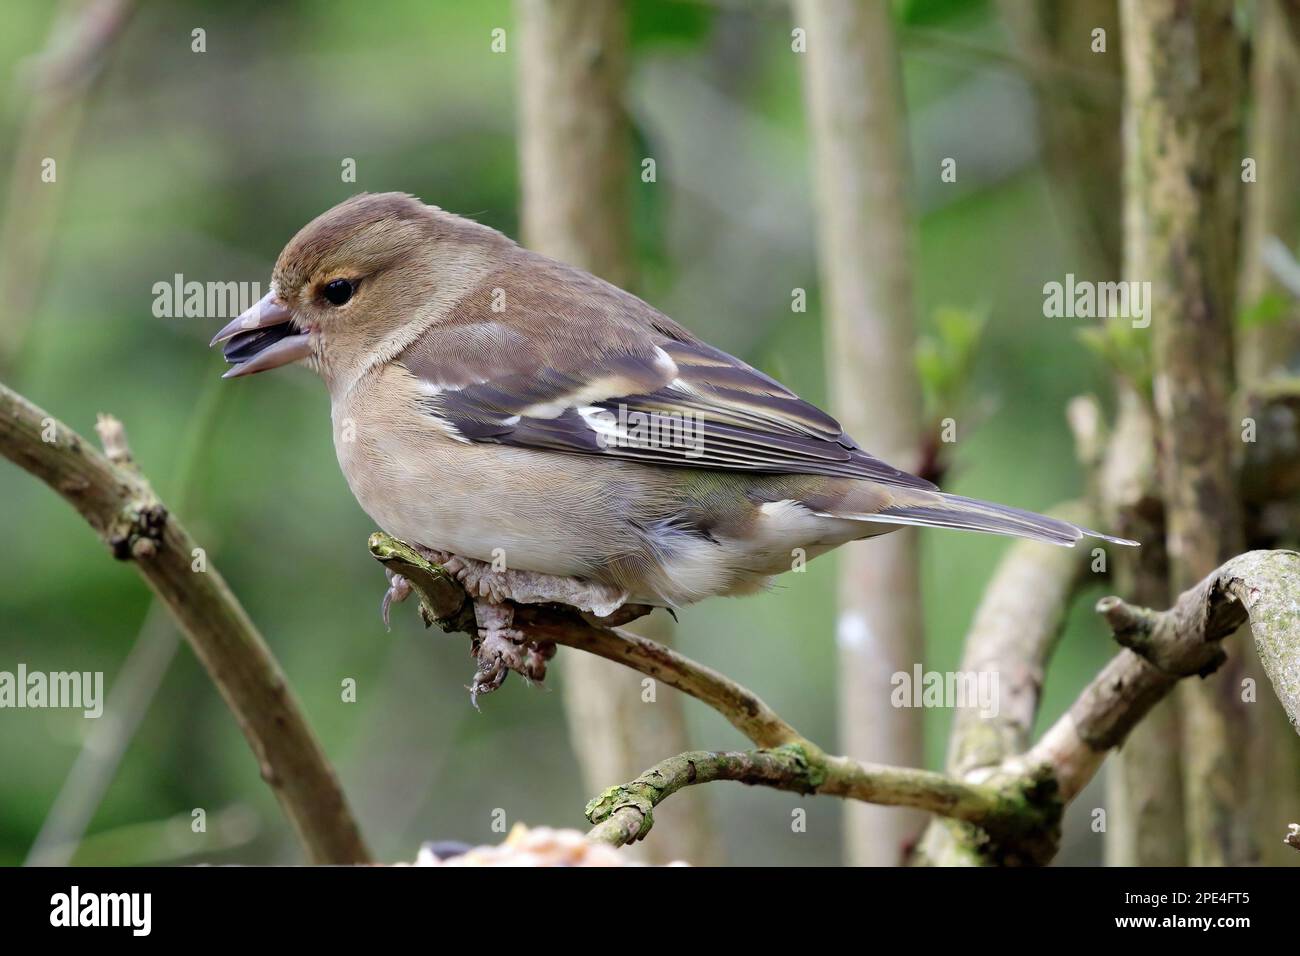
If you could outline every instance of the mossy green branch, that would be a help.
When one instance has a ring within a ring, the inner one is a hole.
[[[531,636],[581,649],[624,664],[687,693],[724,716],[759,748],[752,751],[692,751],[668,758],[628,783],[609,788],[587,806],[592,840],[620,845],[644,838],[653,825],[653,808],[683,787],[722,779],[800,793],[830,795],[884,805],[913,807],[944,817],[952,852],[928,857],[933,861],[984,864],[1046,863],[1057,851],[1062,810],[1094,773],[1105,755],[1182,675],[1201,672],[1219,651],[1216,643],[1248,618],[1275,688],[1293,718],[1300,692],[1295,675],[1300,672],[1300,554],[1281,552],[1250,552],[1227,563],[1167,611],[1147,611],[1109,599],[1101,608],[1126,628],[1125,640],[1146,649],[1166,670],[1126,649],[1083,693],[1073,709],[1024,755],[1005,752],[999,763],[970,774],[951,774],[863,763],[823,753],[744,686],[657,643],[589,620],[569,607],[517,605],[516,620]],[[464,593],[449,575],[401,542],[379,533],[371,536],[370,551],[390,570],[407,577],[421,597],[425,619],[451,630],[473,630]],[[1029,618],[1045,617],[1035,647],[1046,646],[1075,568],[1061,566],[1061,591]],[[1017,731],[1027,736],[1032,703]],[[1008,613],[1004,626],[1029,625]]]
[[[472,633],[474,622],[471,603],[461,585],[446,571],[426,560],[408,544],[381,532],[376,532],[368,539],[368,547],[372,555],[387,569],[406,578],[420,596],[420,610],[427,626],[437,624],[443,631]]]
[[[1058,841],[1061,806],[1055,798],[1049,774],[1009,779],[995,785],[970,784],[930,771],[862,764],[847,758],[827,755],[806,740],[777,747],[748,751],[714,752],[696,751],[680,754],[659,763],[628,783],[608,788],[586,806],[587,819],[595,825],[588,838],[617,846],[643,840],[653,827],[653,809],[682,787],[722,780],[767,787],[795,793],[839,796],[883,805],[915,807],[969,825],[971,845],[998,862],[1045,863],[1052,857]]]
[[[808,751],[797,743],[774,748],[746,751],[718,752],[692,751],[668,758],[626,784],[611,787],[588,803],[585,813],[595,826],[588,837],[594,841],[618,845],[635,842],[648,834],[653,824],[653,808],[683,787],[720,780],[728,780],[806,794],[816,792],[826,777],[820,759],[809,759]]]
[[[819,793],[884,805],[913,807],[988,828],[985,843],[997,837],[1017,841],[1054,812],[1032,804],[1015,786],[998,788],[973,785],[935,772],[859,763],[846,757],[828,755],[801,735],[752,692],[719,673],[653,641],[588,620],[574,609],[551,605],[515,605],[515,621],[532,637],[576,648],[619,662],[694,697],[721,714],[761,749],[748,751],[683,753],[659,763],[630,783],[612,787],[590,803],[586,811],[596,827],[591,838],[619,845],[643,838],[652,825],[654,807],[682,787],[717,780],[730,780],[802,793]],[[406,578],[421,599],[421,613],[427,624],[437,623],[445,630],[473,633],[473,617],[463,590],[445,571],[405,543],[379,531],[369,538],[368,549],[387,569]]]

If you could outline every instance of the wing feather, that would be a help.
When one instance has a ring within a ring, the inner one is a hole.
[[[666,466],[777,474],[813,474],[864,479],[929,490],[935,485],[891,466],[862,450],[833,418],[750,365],[699,340],[637,298],[584,273],[520,250],[521,261],[486,279],[485,289],[505,288],[507,297],[528,305],[530,327],[545,319],[546,335],[529,334],[517,311],[495,314],[482,307],[491,297],[471,295],[397,358],[420,381],[428,411],[468,440],[586,455],[602,455]]]

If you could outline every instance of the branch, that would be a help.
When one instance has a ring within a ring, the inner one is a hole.
[[[609,788],[589,803],[585,813],[595,826],[587,836],[595,842],[624,845],[644,838],[653,826],[653,807],[684,787],[723,779],[797,793],[841,796],[877,805],[910,807],[976,825],[986,834],[981,842],[997,847],[1002,862],[1046,862],[1055,851],[1059,825],[1059,807],[1038,790],[1041,780],[1017,780],[998,787],[969,784],[935,772],[857,763],[849,758],[829,756],[805,739],[776,748],[739,752],[687,752],[662,761],[629,783]]]
[[[219,572],[209,565],[201,574],[191,567],[198,551],[194,540],[167,509],[132,461],[120,422],[103,415],[98,426],[109,455],[96,451],[85,439],[13,391],[0,384],[0,453],[54,489],[80,513],[120,560],[130,560],[172,614],[236,718],[257,759],[263,777],[273,789],[314,863],[366,863],[370,858],[335,775],[270,650]]]
[[[532,640],[566,645],[616,661],[681,690],[717,711],[761,749],[745,752],[690,752],[665,760],[627,784],[608,789],[588,805],[588,816],[596,826],[591,839],[620,845],[643,838],[653,824],[652,807],[684,786],[716,780],[736,780],[795,792],[834,795],[879,805],[913,807],[979,826],[1006,860],[1044,862],[1054,850],[1059,807],[1042,786],[1042,780],[1026,775],[991,786],[968,783],[934,772],[861,763],[849,758],[827,755],[795,730],[752,692],[713,670],[653,641],[587,620],[576,610],[558,605],[514,605],[515,622]],[[404,543],[382,532],[370,536],[369,551],[390,571],[407,579],[420,598],[422,618],[449,632],[477,634],[466,594],[454,578]]]
[[[1300,595],[1300,553],[1289,551],[1252,551],[1232,559],[1180,596],[1172,609],[1159,612],[1133,606],[1111,596],[1098,604],[1120,643],[1129,648],[1113,659],[1082,693],[1070,710],[1053,725],[1027,756],[1031,765],[1051,765],[1064,800],[1077,794],[1096,771],[1108,750],[1119,745],[1132,728],[1184,676],[1211,673],[1223,659],[1221,640],[1249,621],[1262,664],[1293,725],[1300,733],[1300,617],[1295,608]]]
[[[1028,747],[1039,704],[1046,666],[1058,639],[1062,621],[1087,566],[1091,550],[1080,547],[1069,549],[1023,539],[1013,544],[997,567],[965,638],[961,672],[995,673],[1000,677],[998,714],[986,717],[974,703],[956,710],[948,751],[947,770],[959,779],[977,779]],[[918,848],[918,858],[930,864],[979,863],[975,852],[981,835],[947,821],[935,820],[927,829]],[[1087,508],[1081,502],[1067,502],[1049,513],[1077,524],[1089,524]],[[1076,427],[1076,436],[1083,445],[1090,441],[1089,429]]]
[[[1167,602],[1170,594],[1164,504],[1159,487],[1154,412],[1143,390],[1122,374],[1116,375],[1116,408],[1113,432],[1094,478],[1097,506],[1104,527],[1115,534],[1142,542],[1141,548],[1120,550],[1114,557],[1110,578],[1115,591],[1143,604],[1159,605]],[[1105,790],[1109,817],[1104,849],[1107,865],[1179,866],[1187,863],[1181,732],[1177,699],[1167,698],[1150,711],[1109,762]]]
[[[961,775],[975,768],[995,765],[1029,746],[1047,662],[1055,646],[1065,614],[1090,559],[1090,549],[1083,546],[1069,549],[1034,541],[1017,541],[1006,553],[987,588],[964,641],[961,671],[997,673],[1007,685],[1000,687],[998,715],[982,717],[978,703],[956,709],[948,762],[950,771]],[[1073,523],[1088,524],[1088,511],[1081,503],[1067,502],[1049,513]]]
[[[621,663],[698,699],[725,717],[733,726],[759,747],[773,747],[800,739],[800,735],[755,694],[721,674],[651,640],[615,628],[593,625],[577,612],[557,605],[515,605],[515,623],[536,637],[578,649]],[[454,578],[401,541],[378,531],[369,538],[368,549],[387,569],[406,578],[419,595],[426,624],[436,623],[443,631],[476,634],[472,608],[462,587]]]
[[[1294,723],[1300,710],[1300,617],[1293,608],[1300,589],[1300,553],[1255,551],[1234,558],[1162,612],[1148,611],[1109,597],[1098,606],[1128,647],[1083,692],[1077,702],[1029,752],[980,769],[978,782],[920,770],[873,765],[822,753],[749,690],[669,649],[585,619],[579,612],[556,605],[516,606],[516,617],[530,637],[578,648],[623,663],[692,695],[716,710],[761,748],[746,752],[690,752],[665,760],[628,783],[608,789],[588,805],[593,840],[621,844],[643,838],[653,824],[653,807],[682,787],[715,780],[733,780],[795,792],[837,795],[876,804],[915,807],[970,826],[950,848],[966,862],[1046,862],[1055,853],[1062,807],[1082,790],[1106,754],[1182,676],[1211,672],[1221,659],[1220,641],[1248,619],[1273,686]],[[449,630],[476,633],[465,593],[451,576],[400,541],[377,532],[369,541],[371,553],[390,570],[407,578],[420,595],[424,618]],[[1058,569],[1060,579],[1041,578],[1027,588],[1025,600],[1049,621],[1077,568],[1065,561]],[[1004,655],[1012,663],[1047,653],[1052,629],[1034,619],[1014,620],[982,610],[1013,630],[1029,620],[1039,637]],[[997,606],[999,591],[1017,580],[1034,581],[1004,568],[985,606]],[[975,639],[971,650],[1003,647],[1001,630],[986,622],[988,638]],[[1003,729],[1007,740],[1019,742],[1029,726],[1018,715]],[[1012,745],[996,743],[988,753],[1006,754]],[[1012,568],[1019,566],[1027,549],[1020,549]]]

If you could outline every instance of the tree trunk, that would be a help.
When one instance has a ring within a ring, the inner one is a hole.
[[[1078,253],[1100,270],[1099,280],[1116,281],[1124,277],[1124,204],[1114,201],[1123,181],[1122,128],[1123,75],[1118,0],[1000,0],[999,6],[1036,93],[1038,122],[1046,166],[1054,184],[1053,193],[1069,203],[1064,213]],[[1107,762],[1105,860],[1111,865],[1179,865],[1186,862],[1177,703],[1167,699],[1156,706]],[[1163,510],[1156,485],[1154,423],[1142,398],[1131,385],[1117,376],[1117,417],[1097,480],[1097,502],[1106,530],[1144,542],[1140,550],[1107,549],[1116,592],[1150,607],[1165,603],[1169,576],[1162,546],[1152,544],[1164,535]],[[1105,52],[1094,49],[1096,28],[1104,30]]]
[[[999,0],[999,9],[1019,53],[1036,98],[1036,115],[1046,168],[1059,189],[1052,192],[1065,200],[1065,219],[1080,250],[1095,265],[1103,269],[1107,279],[1118,279],[1122,250],[1122,206],[1114,201],[1120,180],[1122,76],[1118,0]],[[1094,52],[1093,30],[1105,30],[1105,52]]]
[[[1300,152],[1300,119],[1295,111],[1300,100],[1300,57],[1295,30],[1299,24],[1288,15],[1287,7],[1300,20],[1300,6],[1290,0],[1257,0],[1251,83],[1253,107],[1246,155],[1255,161],[1256,180],[1246,186],[1240,306],[1244,313],[1256,309],[1266,296],[1276,296],[1281,314],[1264,323],[1250,323],[1243,329],[1239,360],[1240,379],[1247,387],[1286,368],[1289,361],[1300,359],[1300,314],[1293,293],[1281,288],[1272,276],[1261,254],[1267,242],[1277,240],[1294,252],[1299,235],[1297,216],[1300,191],[1292,166]]]
[[[1241,166],[1239,131],[1240,53],[1230,0],[1123,0],[1128,188],[1134,192],[1135,251],[1127,278],[1150,281],[1155,406],[1158,418],[1172,593],[1191,585],[1239,550],[1241,531],[1229,423],[1232,377],[1238,188]],[[1240,652],[1206,681],[1185,682],[1179,687],[1189,862],[1200,866],[1249,862],[1252,853],[1241,810],[1247,803],[1248,789],[1241,745],[1249,729],[1239,687]]]
[[[626,67],[626,15],[621,1],[521,0],[517,5],[523,238],[532,249],[585,269],[626,289],[634,283],[630,192],[635,175],[629,125],[623,98]],[[689,748],[680,695],[668,687],[642,686],[647,679],[626,667],[587,654],[565,653],[562,667],[563,687],[573,742],[590,795],[631,779],[655,763]],[[696,864],[718,861],[703,792],[696,787],[668,812],[644,850],[655,863],[682,858]],[[641,632],[662,642],[671,636],[671,626],[657,611],[654,623],[640,622]]]
[[[1300,56],[1293,17],[1300,13],[1300,5],[1291,0],[1258,0],[1255,7],[1254,50],[1251,76],[1252,114],[1246,153],[1256,162],[1256,181],[1243,187],[1246,195],[1239,307],[1243,314],[1256,313],[1267,296],[1276,300],[1281,313],[1264,324],[1249,323],[1241,329],[1238,368],[1241,385],[1249,392],[1273,376],[1286,375],[1288,364],[1300,357],[1300,313],[1293,295],[1278,284],[1263,259],[1267,245],[1277,241],[1294,251],[1297,242],[1300,189],[1290,169],[1300,151],[1300,119],[1295,112],[1300,96]],[[1252,796],[1246,815],[1252,824],[1254,839],[1267,865],[1300,865],[1300,855],[1277,838],[1289,822],[1300,820],[1300,739],[1273,706],[1267,681],[1252,643],[1244,641],[1244,672],[1260,687],[1260,700],[1250,710],[1248,760]],[[1294,548],[1296,540],[1283,543]]]
[[[871,0],[795,0],[795,26],[806,30],[807,50],[803,62],[818,197],[820,263],[826,301],[828,361],[834,408],[848,432],[871,452],[906,469],[916,465],[920,443],[920,397],[914,367],[914,336],[906,139],[899,72],[889,5]],[[841,551],[839,597],[840,745],[853,758],[904,766],[923,765],[921,713],[917,710],[890,706],[891,675],[923,660],[917,538],[911,529]],[[852,805],[846,808],[848,862],[884,865],[900,863],[925,822],[916,812]]]

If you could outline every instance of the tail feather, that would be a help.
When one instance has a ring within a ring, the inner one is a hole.
[[[925,502],[892,504],[873,513],[857,514],[836,513],[837,517],[880,523],[967,530],[1020,537],[1071,547],[1085,536],[1123,545],[1137,546],[1138,542],[1109,535],[1078,526],[1060,519],[996,503],[944,493],[932,493]]]

